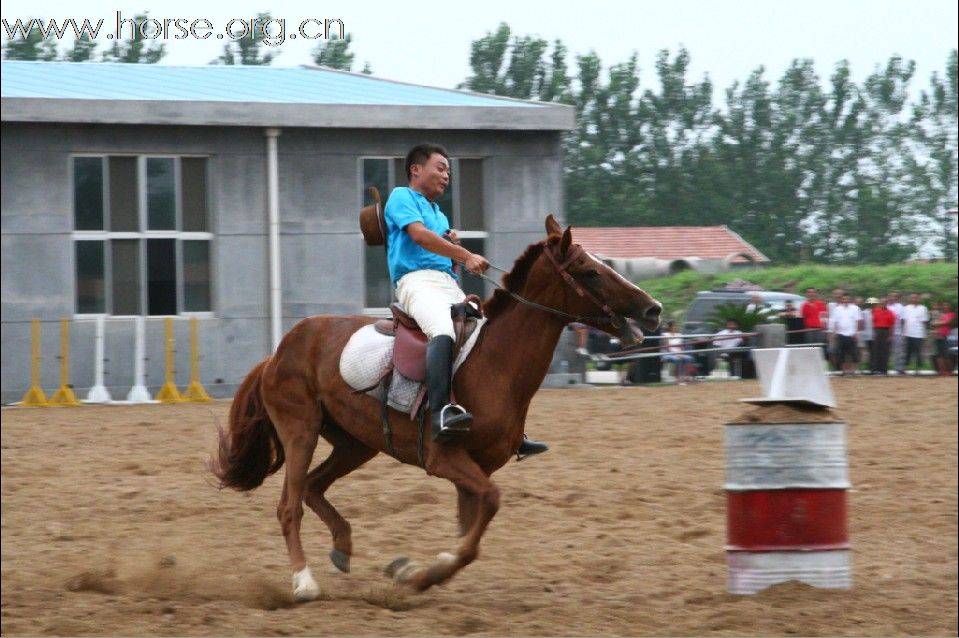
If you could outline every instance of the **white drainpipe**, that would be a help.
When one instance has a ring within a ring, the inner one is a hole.
[[[270,277],[270,322],[271,347],[274,353],[280,342],[282,336],[281,287],[280,228],[278,196],[278,172],[277,139],[281,132],[278,128],[269,128],[264,131],[266,139],[267,161],[267,178],[269,237]]]

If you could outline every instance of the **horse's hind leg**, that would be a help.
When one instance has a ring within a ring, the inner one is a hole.
[[[469,491],[462,486],[457,485],[458,503],[458,517],[461,536],[465,536],[469,532],[473,525],[477,511],[477,495]]]
[[[341,436],[332,436],[324,435],[334,446],[328,458],[310,472],[307,478],[306,504],[317,514],[330,530],[333,541],[333,548],[330,553],[331,560],[336,568],[343,572],[349,572],[352,552],[351,526],[325,497],[325,493],[332,483],[361,466],[374,457],[379,452],[364,445],[355,439],[340,431]],[[327,426],[329,430],[336,426]]]
[[[286,456],[285,479],[277,514],[287,546],[293,577],[293,596],[298,601],[314,600],[320,595],[319,587],[307,566],[300,536],[300,526],[303,514],[303,500],[308,470],[318,439],[318,416],[316,408],[311,406],[298,409],[294,406],[288,405],[281,408],[269,406],[270,415],[278,434]]]

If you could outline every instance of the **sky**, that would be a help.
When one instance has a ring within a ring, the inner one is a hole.
[[[204,65],[221,54],[224,42],[215,38],[231,20],[251,19],[264,10],[286,21],[286,42],[269,50],[280,52],[273,65],[288,66],[309,63],[316,41],[289,38],[304,20],[341,20],[352,37],[356,72],[368,62],[376,76],[418,84],[455,88],[469,76],[470,43],[495,30],[504,21],[515,34],[562,40],[571,52],[568,59],[572,71],[575,55],[595,51],[607,67],[638,52],[641,88],[656,88],[654,63],[658,50],[685,47],[691,55],[689,80],[700,80],[708,72],[718,96],[736,80],[743,81],[760,65],[766,67],[768,80],[776,81],[794,58],[813,58],[823,83],[842,58],[850,61],[854,80],[860,81],[895,54],[917,62],[913,91],[925,88],[933,70],[943,74],[948,52],[957,46],[957,4],[955,0],[686,0],[682,2],[617,0],[526,2],[519,0],[484,0],[480,2],[405,2],[374,0],[313,2],[268,0],[200,3],[182,0],[142,0],[132,5],[123,0],[90,0],[80,4],[61,0],[10,0],[2,3],[2,17],[10,23],[17,18],[104,19],[100,49],[109,45],[104,35],[114,30],[118,12],[125,18],[147,9],[152,18],[207,20],[214,26],[208,40],[172,38],[179,33],[171,27],[163,65]],[[307,22],[305,32],[312,33],[316,23]],[[233,22],[235,34],[243,27]]]

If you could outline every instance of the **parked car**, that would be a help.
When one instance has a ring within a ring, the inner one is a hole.
[[[770,314],[775,315],[784,310],[787,301],[792,301],[797,311],[804,300],[802,296],[786,292],[759,290],[733,290],[724,289],[713,291],[703,291],[698,293],[687,309],[682,325],[682,333],[687,334],[703,334],[714,333],[725,326],[715,325],[710,319],[715,309],[722,304],[735,303],[745,306],[750,303],[753,295],[759,295],[765,307],[770,309]]]
[[[713,291],[703,291],[698,293],[687,309],[682,325],[682,333],[690,335],[715,333],[725,327],[714,322],[713,315],[717,307],[724,304],[738,304],[744,307],[751,303],[753,296],[759,296],[769,315],[773,318],[785,309],[787,301],[791,301],[797,311],[805,298],[795,294],[775,291],[755,290],[724,289]],[[717,358],[714,352],[696,353],[696,350],[709,349],[712,345],[710,340],[694,340],[689,342],[694,355],[703,374],[708,374],[715,365]],[[741,360],[741,369],[740,373],[743,378],[755,378],[755,369],[751,358],[746,357]],[[753,343],[753,338],[747,338],[744,345],[748,346]]]

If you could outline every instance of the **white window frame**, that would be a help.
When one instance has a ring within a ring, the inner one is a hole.
[[[215,234],[209,231],[145,230],[148,224],[146,170],[147,158],[174,158],[175,220],[176,226],[182,226],[181,193],[181,158],[198,158],[210,160],[210,156],[201,154],[127,153],[72,153],[68,156],[70,193],[75,194],[73,162],[77,157],[96,157],[101,159],[103,175],[103,230],[72,230],[71,235],[73,249],[71,255],[72,285],[75,286],[77,270],[75,245],[79,241],[98,241],[104,245],[104,306],[111,310],[113,306],[113,267],[110,240],[135,240],[139,242],[140,315],[117,315],[110,312],[98,313],[76,313],[76,288],[73,295],[74,319],[83,320],[102,316],[110,318],[158,317],[167,315],[149,315],[148,310],[148,288],[145,276],[147,269],[146,239],[174,239],[177,292],[176,302],[178,313],[169,316],[208,318],[215,317],[215,292],[213,270],[215,250]],[[111,218],[110,201],[109,157],[133,157],[137,158],[137,215],[140,231],[124,231],[112,232],[109,228]],[[182,311],[185,304],[182,256],[182,242],[190,240],[208,241],[210,248],[210,297],[211,311]],[[212,225],[209,187],[210,173],[208,169],[206,187],[208,227]],[[75,211],[71,222],[75,225]]]

